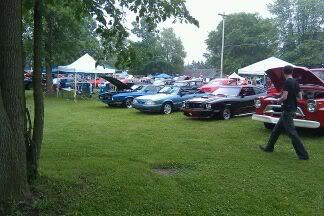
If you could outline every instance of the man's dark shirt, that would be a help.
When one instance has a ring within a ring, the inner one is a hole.
[[[300,92],[300,88],[298,83],[295,79],[289,78],[285,81],[284,85],[283,90],[288,92],[287,100],[283,101],[283,105],[282,107],[284,111],[291,112],[296,112],[297,108],[297,101],[298,93]]]

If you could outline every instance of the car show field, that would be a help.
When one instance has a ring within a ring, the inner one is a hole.
[[[110,108],[95,99],[73,101],[59,98],[47,97],[45,103],[45,131],[41,159],[41,176],[37,181],[33,189],[39,197],[35,204],[43,215],[196,215],[323,215],[324,190],[323,186],[324,134],[318,130],[306,129],[300,130],[300,134],[310,154],[310,161],[298,161],[287,136],[281,137],[274,153],[264,153],[259,150],[258,145],[266,142],[270,131],[264,128],[262,124],[251,120],[251,116],[234,118],[228,121],[213,120],[193,120],[178,112],[167,115],[139,112],[134,109]]]

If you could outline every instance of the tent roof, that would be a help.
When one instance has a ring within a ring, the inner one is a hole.
[[[96,68],[96,62],[94,58],[92,57],[87,53],[72,63],[72,64],[64,66],[58,66],[58,70],[63,72],[80,73],[89,73],[98,74],[113,73],[113,71],[108,69],[103,69],[105,68],[98,66],[100,67]]]
[[[231,74],[228,78],[232,79],[236,79],[243,80],[244,78],[240,76],[236,73],[235,72]]]
[[[163,78],[168,79],[166,78],[170,78],[173,77],[169,75],[164,73],[159,74],[154,76],[156,78]]]
[[[270,58],[257,62],[251,65],[245,67],[238,70],[238,74],[243,75],[241,74],[248,75],[264,75],[266,70],[273,68],[279,67],[283,67],[287,65],[295,66],[292,64],[282,60],[275,57],[270,57]]]

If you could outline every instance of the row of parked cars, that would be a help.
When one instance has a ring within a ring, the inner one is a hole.
[[[274,101],[281,96],[280,94],[284,80],[282,68],[274,68],[266,72],[274,85],[269,89],[265,89],[261,86],[245,85],[237,85],[236,80],[222,79],[215,79],[205,86],[202,80],[193,80],[177,81],[170,85],[170,83],[158,85],[138,85],[130,86],[123,83],[116,79],[109,77],[104,77],[107,81],[116,86],[116,91],[110,91],[99,95],[99,99],[110,106],[120,106],[128,108],[134,108],[143,112],[159,112],[163,114],[169,114],[175,111],[181,110],[185,116],[192,118],[217,118],[227,120],[235,116],[240,115],[254,114],[251,119],[263,122],[266,128],[271,128],[277,122],[281,113],[281,106]],[[315,69],[311,70],[297,66],[293,77],[299,81],[304,98],[298,102],[298,110],[296,114],[295,124],[300,127],[317,128],[324,127],[324,69]]]

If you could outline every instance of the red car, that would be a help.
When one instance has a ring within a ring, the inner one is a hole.
[[[99,84],[107,82],[106,80],[100,77],[95,80],[96,79],[94,79],[90,81],[91,84],[96,86],[97,88]]]
[[[296,127],[311,128],[324,128],[324,69],[315,69],[311,70],[303,67],[295,67],[294,70],[293,77],[298,80],[304,98],[298,101],[298,106],[294,122]],[[284,81],[283,68],[274,68],[267,71],[266,72],[276,89],[277,93],[273,91],[267,94],[268,95],[255,100],[256,114],[252,116],[252,119],[263,122],[266,128],[271,129],[278,121],[282,111],[280,104],[277,104],[276,99],[280,97]]]
[[[207,84],[199,88],[200,91],[205,93],[209,93],[213,92],[219,88],[220,86],[233,85],[237,85],[237,81],[234,79],[223,79],[219,78],[211,81]]]

